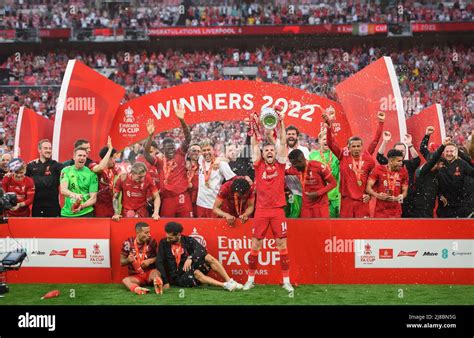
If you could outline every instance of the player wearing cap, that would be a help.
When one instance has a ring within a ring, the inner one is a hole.
[[[2,187],[5,193],[15,193],[18,203],[6,212],[8,217],[30,217],[30,210],[29,206],[33,203],[35,192],[35,186],[32,178],[25,176],[26,170],[26,165],[20,158],[14,158],[9,162],[8,167],[10,171],[9,173],[5,175],[2,181]]]

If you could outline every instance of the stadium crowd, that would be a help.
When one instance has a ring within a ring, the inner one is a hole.
[[[267,25],[294,24],[341,24],[357,22],[374,23],[421,21],[428,22],[473,21],[474,5],[469,1],[444,2],[419,1],[407,0],[384,6],[374,1],[367,2],[330,0],[322,2],[318,1],[302,1],[293,6],[289,1],[277,1],[273,3],[234,1],[228,0],[225,5],[220,1],[198,1],[199,5],[193,5],[191,1],[181,10],[179,1],[168,1],[160,2],[148,0],[136,2],[134,6],[126,5],[115,8],[106,8],[96,7],[96,1],[88,0],[75,0],[64,3],[54,3],[50,1],[32,1],[18,2],[6,1],[0,11],[3,17],[1,28],[18,28],[22,29],[43,27],[48,28],[95,28],[104,27],[135,28],[139,29],[167,26]]]
[[[190,82],[225,79],[230,78],[223,75],[222,68],[242,65],[258,67],[257,80],[275,82],[295,87],[336,100],[334,86],[384,55],[390,55],[395,65],[408,118],[434,103],[442,103],[447,132],[456,143],[463,144],[474,127],[474,97],[470,86],[474,80],[471,65],[474,58],[472,49],[462,45],[427,48],[415,47],[402,50],[364,45],[347,50],[340,48],[329,48],[290,50],[263,47],[254,51],[227,49],[214,52],[202,50],[191,52],[176,50],[153,53],[144,51],[132,53],[122,52],[110,55],[100,52],[89,54],[82,52],[52,52],[45,54],[24,54],[19,58],[15,55],[10,56],[0,67],[9,71],[11,88],[21,85],[32,87],[24,91],[17,89],[11,94],[3,94],[0,98],[0,119],[3,123],[0,135],[9,147],[13,144],[15,123],[19,107],[24,105],[45,116],[53,118],[60,84],[69,58],[77,58],[93,69],[110,72],[110,78],[127,89],[126,100],[168,87]],[[211,133],[222,147],[225,136],[222,131],[232,129],[232,134],[244,141],[242,126],[236,124],[226,124],[224,128],[195,127],[203,133]],[[315,142],[307,137],[304,142],[312,146]]]

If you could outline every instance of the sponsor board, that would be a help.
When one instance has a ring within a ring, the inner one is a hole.
[[[474,268],[474,260],[472,254],[474,244],[474,240],[461,240],[457,239],[447,240],[427,240],[421,239],[413,240],[401,239],[397,240],[385,239],[356,239],[355,247],[359,247],[366,248],[361,252],[355,252],[355,268]],[[373,252],[378,252],[378,257],[374,257]]]
[[[36,246],[34,251],[27,250],[28,258],[24,260],[22,267],[73,267],[96,268],[110,268],[109,239],[81,239],[47,238],[36,238],[35,241]],[[28,242],[33,239],[19,238],[16,240]],[[0,238],[0,242],[6,241],[6,238]]]

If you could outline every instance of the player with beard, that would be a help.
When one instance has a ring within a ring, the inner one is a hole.
[[[339,190],[340,182],[340,166],[339,159],[332,153],[327,144],[327,131],[325,130],[318,135],[318,142],[320,146],[320,150],[314,150],[309,154],[309,159],[317,161],[329,166],[332,175],[335,179],[337,183],[336,187],[328,192],[327,194],[329,202],[329,208],[330,218],[339,218],[341,197]]]
[[[284,210],[286,204],[285,195],[285,169],[288,158],[287,156],[286,135],[284,124],[284,114],[280,112],[280,135],[278,151],[276,151],[275,144],[271,143],[267,140],[262,144],[262,150],[254,132],[252,136],[253,157],[254,163],[257,201],[253,225],[253,232],[251,244],[251,250],[248,258],[249,266],[248,279],[243,290],[249,290],[255,286],[255,276],[258,264],[258,256],[261,249],[263,240],[268,229],[270,227],[276,242],[277,249],[279,250],[283,279],[283,288],[289,292],[293,292],[294,290],[290,282],[289,271],[289,259],[287,245],[287,225]]]
[[[343,218],[366,218],[370,216],[369,205],[370,197],[365,190],[369,174],[376,164],[372,157],[377,145],[383,130],[383,125],[385,118],[385,113],[379,112],[377,115],[378,122],[378,127],[374,138],[366,151],[363,151],[363,141],[360,137],[354,136],[349,138],[347,149],[342,149],[333,139],[333,135],[331,126],[332,120],[326,112],[322,116],[324,121],[328,124],[327,143],[332,152],[336,155],[340,162],[341,182],[341,211],[340,216]]]
[[[153,284],[157,294],[163,294],[163,288],[168,288],[168,286],[164,286],[162,281],[160,272],[155,268],[157,256],[157,241],[151,237],[150,231],[150,227],[147,223],[139,222],[135,225],[136,236],[128,238],[123,244],[121,252],[120,263],[123,266],[128,266],[128,272],[129,276],[123,278],[122,283],[131,291],[139,295],[145,294],[150,291],[142,286]]]
[[[309,157],[309,150],[307,147],[300,145],[299,140],[300,131],[295,126],[291,125],[286,128],[286,144],[288,148],[288,154],[290,154],[292,150],[298,149],[303,152],[305,158],[308,159]]]
[[[170,138],[163,139],[163,151],[164,159],[154,158],[150,155],[150,148],[155,129],[153,118],[147,121],[147,130],[149,135],[145,145],[144,155],[148,162],[155,165],[160,175],[160,191],[162,202],[161,217],[193,217],[192,205],[190,195],[188,190],[189,185],[186,167],[186,156],[191,139],[191,135],[190,130],[184,119],[185,113],[183,105],[174,113],[181,123],[185,138],[180,148],[176,149],[174,140]]]
[[[400,218],[402,211],[401,204],[406,196],[408,188],[408,173],[405,167],[403,167],[403,152],[396,149],[392,149],[387,153],[388,160],[388,164],[384,165],[380,164],[375,167],[370,174],[367,185],[366,190],[368,194],[376,198],[376,202],[374,218]]]
[[[441,158],[446,145],[450,143],[451,139],[448,137],[443,141],[443,145],[438,148],[433,154],[427,154],[427,162],[416,171],[415,192],[413,201],[412,212],[412,217],[417,218],[433,218],[434,211],[438,190],[438,183],[437,174],[444,165],[444,159]]]
[[[301,181],[300,183],[299,175],[291,175],[287,173],[285,177],[285,182],[287,190],[287,204],[285,208],[285,214],[287,218],[299,218],[302,210],[302,194],[303,196]],[[305,158],[308,159],[309,157],[309,152],[308,148],[300,145],[298,139],[300,134],[298,129],[295,126],[291,125],[286,128],[286,143],[288,150],[288,154],[297,149],[303,152]],[[292,165],[288,162],[287,165],[287,169]]]
[[[210,140],[203,140],[200,145],[203,154],[199,158],[199,186],[197,200],[197,209],[199,218],[213,218],[217,216],[213,211],[213,207],[218,193],[224,179],[229,180],[236,176],[234,172],[230,168],[228,162],[216,158],[214,154],[214,149]]]
[[[39,158],[29,162],[26,171],[26,176],[33,178],[35,185],[35,197],[33,202],[32,213],[32,217],[57,217],[60,215],[59,192],[59,182],[61,171],[63,167],[62,164],[52,159],[52,148],[51,143],[48,139],[39,140],[38,147]]]
[[[206,250],[197,240],[192,237],[183,235],[183,227],[180,223],[172,222],[168,222],[165,226],[166,237],[161,240],[159,244],[156,266],[160,272],[165,288],[169,287],[170,284],[180,287],[193,287],[204,284],[221,287],[229,291],[233,291],[236,289],[242,289],[243,286],[231,279],[220,262],[206,251]],[[212,270],[225,280],[224,283],[206,275]]]
[[[439,194],[441,197],[438,204],[437,215],[441,218],[462,218],[467,217],[474,212],[474,207],[471,202],[470,198],[474,192],[474,186],[470,181],[474,175],[474,167],[469,163],[458,157],[458,147],[453,143],[446,143],[444,151],[445,165],[439,169],[437,176],[439,184]]]
[[[399,142],[394,145],[394,149],[401,151],[403,156],[402,166],[408,171],[409,182],[407,195],[402,204],[402,217],[407,218],[411,217],[411,208],[413,205],[413,200],[415,185],[415,173],[421,162],[420,158],[412,143],[412,135],[406,134],[404,142]],[[384,165],[388,163],[388,159],[384,155],[387,143],[391,140],[391,133],[385,130],[382,137],[382,142],[377,153],[377,157],[376,158],[378,163]],[[408,148],[411,158],[406,160],[405,159],[407,148]]]

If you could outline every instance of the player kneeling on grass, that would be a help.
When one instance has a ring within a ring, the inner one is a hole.
[[[182,235],[183,229],[182,224],[174,222],[168,222],[165,226],[166,237],[161,240],[159,244],[156,266],[160,273],[165,287],[169,287],[170,284],[180,287],[194,287],[203,284],[222,287],[230,292],[244,287],[229,277],[221,263],[207,252],[205,248],[197,241],[194,238]],[[217,272],[226,282],[221,282],[212,278],[207,276],[210,270]],[[169,276],[165,273],[167,269]]]
[[[128,265],[128,270],[129,276],[122,280],[123,284],[131,291],[140,295],[148,292],[150,290],[141,286],[154,284],[156,294],[163,294],[163,283],[159,272],[155,267],[156,260],[157,244],[156,240],[151,237],[150,232],[150,227],[147,223],[139,222],[135,225],[136,236],[128,238],[123,244],[120,262],[122,266]]]

